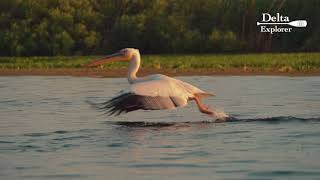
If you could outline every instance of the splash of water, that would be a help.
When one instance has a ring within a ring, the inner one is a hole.
[[[223,111],[216,111],[215,114],[216,118],[220,118],[218,119],[223,118],[227,118],[230,116],[228,115]]]
[[[136,121],[109,121],[105,122],[108,124],[112,124],[127,127],[155,127],[157,128],[175,126],[182,126],[180,125],[186,126],[190,126],[200,124],[207,124],[225,122],[249,122],[247,123],[253,122],[251,123],[258,122],[256,123],[263,122],[275,123],[286,122],[293,122],[291,121],[300,122],[320,122],[320,117],[310,118],[301,118],[289,116],[283,116],[275,117],[263,118],[243,119],[238,119],[234,117],[230,116],[224,118],[224,120],[222,119],[217,119],[214,121],[196,121],[176,122],[156,122]]]
[[[216,119],[215,122],[223,122],[227,121],[228,117],[229,118],[231,117],[223,111],[217,110],[216,109],[212,115],[212,117]]]

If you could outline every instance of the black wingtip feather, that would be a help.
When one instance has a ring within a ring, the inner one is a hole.
[[[133,111],[141,109],[147,110],[168,109],[180,106],[179,104],[175,103],[174,99],[171,98],[173,97],[162,97],[158,96],[154,97],[148,96],[143,96],[132,93],[124,93],[105,102],[101,103],[94,103],[90,102],[89,104],[93,105],[94,108],[100,111],[104,112],[104,114],[117,116],[123,113],[127,113]]]

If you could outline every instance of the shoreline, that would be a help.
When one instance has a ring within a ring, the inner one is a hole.
[[[225,70],[209,69],[162,69],[146,68],[142,68],[138,73],[139,76],[144,76],[152,74],[164,74],[170,76],[233,76],[256,76],[260,75],[269,76],[320,76],[320,70],[298,71],[289,70],[291,71],[268,70],[252,69],[234,68]],[[68,76],[91,77],[125,77],[127,73],[127,68],[107,69],[98,69],[72,68],[59,68],[55,69],[0,69],[0,76]]]

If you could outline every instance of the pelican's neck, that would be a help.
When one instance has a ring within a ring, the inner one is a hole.
[[[136,73],[138,72],[140,65],[140,54],[141,53],[137,52],[135,53],[134,53],[131,60],[130,59],[130,64],[128,74],[128,80],[130,84],[134,83],[137,79]]]

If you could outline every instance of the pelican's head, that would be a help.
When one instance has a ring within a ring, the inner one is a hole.
[[[89,67],[93,67],[107,63],[111,62],[122,61],[130,61],[135,55],[139,55],[140,54],[138,49],[130,48],[125,48],[115,53],[102,58],[103,59],[96,60],[86,66]]]

